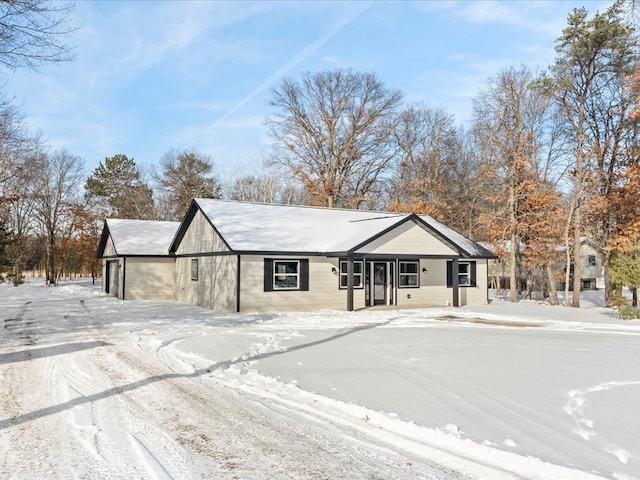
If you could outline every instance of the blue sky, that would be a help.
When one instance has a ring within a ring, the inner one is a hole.
[[[445,108],[462,124],[470,119],[473,97],[489,78],[510,65],[525,64],[541,70],[554,59],[554,43],[573,8],[585,5],[590,13],[604,10],[611,2],[540,1],[462,2],[279,2],[149,1],[82,1],[77,3],[72,18],[81,27],[70,39],[79,57],[74,63],[44,67],[40,73],[25,71],[5,72],[7,95],[15,98],[31,129],[41,131],[52,148],[64,148],[84,158],[90,170],[106,157],[122,152],[144,166],[154,165],[168,149],[194,149],[213,157],[218,175],[225,178],[260,168],[262,152],[269,148],[269,136],[263,120],[270,114],[269,92],[283,77],[341,67],[376,73],[387,86],[404,91],[407,100]]]

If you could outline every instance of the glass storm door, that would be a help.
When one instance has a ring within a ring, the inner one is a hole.
[[[388,303],[386,301],[387,297],[387,264],[382,262],[375,262],[373,265],[373,291],[374,305],[384,305]]]

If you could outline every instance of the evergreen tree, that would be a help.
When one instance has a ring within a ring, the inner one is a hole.
[[[632,303],[633,307],[638,307],[638,298],[637,291],[640,286],[640,238],[636,238],[635,241],[630,243],[630,248],[625,251],[617,251],[612,254],[611,259],[611,272],[614,282],[621,287],[624,286],[630,288],[633,296]]]
[[[86,182],[85,187],[87,200],[98,208],[103,216],[128,219],[153,219],[155,214],[152,191],[148,184],[143,181],[141,174],[134,160],[123,154],[118,154],[111,157],[106,157],[93,172]]]

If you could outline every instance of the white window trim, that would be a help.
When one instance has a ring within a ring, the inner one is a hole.
[[[471,262],[466,262],[462,261],[461,263],[459,260],[458,267],[458,286],[461,287],[471,287],[472,285],[471,270]],[[460,272],[461,268],[463,265],[467,265],[467,271],[462,273]],[[461,283],[460,280],[461,277],[465,277],[468,279],[467,283]]]
[[[420,260],[414,260],[406,261],[402,260],[398,262],[398,288],[420,288]],[[416,264],[416,273],[402,273],[402,264]],[[403,276],[408,277],[415,276],[416,280],[416,284],[412,285],[411,284],[403,285],[401,279]]]
[[[364,289],[364,261],[353,261],[354,265],[357,264],[361,265],[360,273],[353,273],[354,280],[354,284],[353,289]],[[347,273],[342,271],[342,265],[347,263],[346,259],[339,261],[339,273],[338,277],[339,283],[339,289],[345,290],[349,288],[346,286],[342,286],[342,278],[347,277]],[[360,277],[360,285],[356,287],[355,280],[356,277]]]
[[[272,282],[272,286],[273,290],[300,290],[301,287],[300,282],[300,260],[274,260],[273,263]],[[276,280],[276,276],[295,276],[296,280],[296,286],[290,287],[282,287],[277,285]],[[276,265],[280,263],[294,263],[297,265],[295,273],[276,273]]]

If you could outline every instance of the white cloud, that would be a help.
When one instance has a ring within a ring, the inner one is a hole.
[[[195,136],[184,148],[188,148],[197,142],[201,138],[244,106],[250,101],[265,91],[276,81],[286,75],[289,71],[331,39],[341,30],[364,12],[370,6],[370,2],[356,3],[354,8],[352,8],[317,39],[300,51],[279,68],[270,76],[240,100],[228,111],[198,135]]]
[[[477,0],[473,1],[437,1],[417,2],[418,8],[426,12],[447,11],[469,23],[496,24],[510,25],[550,35],[554,37],[558,36],[566,24],[566,18],[570,11],[582,5],[576,2],[522,1]],[[602,11],[612,4],[612,0],[599,0],[589,2],[586,6],[590,12]]]

